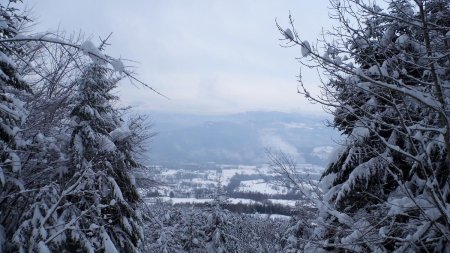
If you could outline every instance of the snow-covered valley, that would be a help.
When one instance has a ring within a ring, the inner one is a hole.
[[[223,194],[225,198],[224,203],[230,206],[230,209],[237,205],[246,205],[255,207],[260,210],[266,206],[279,208],[270,208],[270,214],[276,214],[288,216],[300,207],[308,206],[308,201],[306,201],[296,188],[289,185],[280,183],[279,176],[269,165],[258,166],[230,165],[219,165],[209,169],[196,170],[186,169],[169,169],[157,166],[151,166],[149,169],[140,171],[135,175],[140,187],[139,190],[146,203],[150,205],[163,202],[175,205],[207,205],[212,203],[218,194]],[[303,187],[310,188],[316,187],[317,181],[322,170],[321,167],[308,164],[297,164],[299,175],[304,181]],[[157,185],[152,184],[145,186],[144,182],[149,179]],[[260,213],[256,211],[252,213]]]

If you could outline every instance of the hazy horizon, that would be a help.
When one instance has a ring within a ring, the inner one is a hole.
[[[107,52],[113,56],[130,60],[124,61],[126,65],[135,66],[138,77],[171,99],[166,99],[144,88],[131,85],[128,81],[123,81],[119,89],[122,104],[134,106],[136,111],[154,111],[205,114],[224,114],[251,111],[269,111],[321,113],[323,109],[318,105],[313,105],[297,92],[297,77],[300,66],[295,57],[300,57],[300,52],[294,48],[282,48],[285,43],[275,24],[275,19],[283,26],[288,27],[288,17],[290,10],[296,18],[297,27],[303,38],[313,41],[319,38],[323,28],[329,28],[331,23],[328,17],[328,1],[312,1],[304,3],[294,0],[280,2],[262,1],[214,1],[199,0],[191,2],[175,1],[135,1],[131,2],[111,1],[61,1],[41,0],[37,2],[30,0],[24,2],[32,9],[34,20],[38,21],[38,31],[64,31],[68,34],[82,32],[96,44],[112,32]],[[311,92],[318,92],[320,81],[315,71],[303,68],[302,73],[304,81]]]

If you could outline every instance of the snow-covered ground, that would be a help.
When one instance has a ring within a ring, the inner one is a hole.
[[[164,202],[174,204],[203,204],[212,202],[214,194],[217,192],[219,183],[223,187],[222,190],[231,191],[230,194],[236,193],[240,197],[245,196],[250,198],[228,198],[228,203],[233,204],[265,205],[269,201],[273,204],[281,205],[290,209],[295,208],[297,201],[290,199],[283,199],[283,195],[288,194],[296,194],[288,186],[276,184],[276,175],[268,165],[258,167],[241,165],[237,166],[224,166],[214,167],[216,168],[195,170],[189,169],[167,169],[158,167],[152,177],[158,182],[162,183],[156,187],[147,189],[140,189],[140,193],[148,204],[153,204],[159,202]],[[316,178],[315,174],[322,170],[320,168],[310,164],[298,164],[296,168],[300,168],[298,176],[315,183]],[[252,193],[258,193],[266,195],[265,200],[256,201],[251,199]],[[233,184],[229,186],[230,181],[235,176],[239,176],[233,179]],[[309,183],[305,183],[305,187],[309,187]],[[314,175],[310,178],[309,179],[309,175]],[[301,205],[306,203],[297,203]],[[156,195],[160,197],[152,197]]]
[[[237,191],[244,192],[256,192],[260,193],[273,195],[274,194],[284,194],[288,192],[288,190],[286,187],[275,185],[272,183],[267,182],[266,183],[264,179],[259,179],[255,180],[252,180],[242,181],[237,189]]]
[[[221,182],[223,185],[227,185],[232,177],[237,174],[250,175],[257,175],[261,174],[259,170],[255,167],[257,166],[242,166],[242,165],[235,169],[223,169],[221,174],[217,175],[220,177]]]
[[[287,220],[291,219],[291,217],[286,215],[276,214],[250,214],[251,216],[256,217],[260,217],[265,219],[269,218],[274,220],[277,219],[282,219]]]
[[[268,199],[271,203],[275,204],[279,204],[285,206],[295,207],[297,202],[299,201],[295,200],[291,200],[277,199],[276,199]]]
[[[179,171],[180,170],[176,170],[170,169],[169,170],[165,170],[161,171],[161,176],[169,176],[177,174]]]

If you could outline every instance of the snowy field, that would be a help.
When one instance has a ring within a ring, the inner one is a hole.
[[[263,179],[259,179],[257,180],[253,180],[241,181],[240,185],[237,189],[237,191],[242,192],[254,192],[273,195],[274,194],[284,194],[288,192],[288,190],[286,187],[280,186],[274,184],[269,182],[265,182],[265,180]]]
[[[147,191],[141,189],[141,195],[144,196],[146,203],[151,204],[162,202],[173,204],[205,204],[213,202],[212,197],[217,190],[219,183],[225,190],[234,176],[241,175],[237,185],[233,186],[232,191],[235,193],[242,193],[244,197],[246,193],[251,194],[257,193],[267,195],[271,195],[274,197],[267,199],[258,201],[248,198],[228,198],[228,203],[233,204],[262,205],[270,203],[290,208],[295,208],[295,206],[304,204],[292,199],[283,199],[283,195],[292,194],[291,189],[284,185],[279,185],[274,181],[275,175],[269,166],[247,166],[241,165],[237,166],[223,165],[216,169],[198,170],[168,169],[160,168],[159,173],[155,174],[158,181],[163,183],[153,190],[159,194],[159,197],[147,195]],[[316,173],[322,169],[308,164],[298,164],[300,176],[304,175],[305,171]],[[305,187],[311,187],[306,182]]]
[[[262,219],[267,219],[269,218],[274,220],[279,219],[287,220],[291,219],[291,217],[286,215],[276,214],[250,214],[250,216],[264,218]]]

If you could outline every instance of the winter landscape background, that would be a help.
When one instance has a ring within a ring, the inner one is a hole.
[[[87,252],[120,253],[159,252],[168,253],[287,252],[339,252],[352,253],[375,252],[450,252],[450,0],[395,0],[263,1],[208,0],[184,1],[106,1],[0,0],[0,252]]]
[[[152,141],[152,146],[148,154],[150,161],[156,164],[170,166],[221,164],[242,165],[261,165],[270,163],[265,153],[267,148],[276,151],[282,151],[288,154],[299,163],[307,163],[319,166],[325,166],[328,161],[328,156],[341,140],[338,132],[327,126],[327,114],[313,115],[294,113],[272,112],[251,112],[223,115],[200,115],[160,113],[155,112],[150,114],[154,123],[152,129],[157,134]]]

